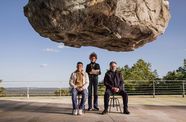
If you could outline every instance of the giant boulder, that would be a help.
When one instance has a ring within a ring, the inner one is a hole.
[[[51,39],[52,41],[65,43],[64,45],[78,48],[82,46],[92,46],[101,48],[106,49],[112,51],[131,51],[148,43],[156,39],[160,35],[164,32],[167,27],[170,17],[169,8],[169,4],[168,0],[29,0],[28,4],[24,8],[24,12],[29,21],[32,26],[42,37],[46,37]]]

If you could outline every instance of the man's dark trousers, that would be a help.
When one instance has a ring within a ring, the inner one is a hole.
[[[108,110],[109,99],[111,94],[117,94],[122,96],[123,100],[123,105],[124,109],[127,109],[128,107],[128,95],[126,91],[122,90],[121,90],[117,93],[111,93],[113,92],[109,89],[106,89],[104,96],[104,106],[105,110]]]

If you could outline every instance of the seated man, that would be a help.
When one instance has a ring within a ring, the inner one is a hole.
[[[106,90],[104,96],[104,111],[102,113],[103,115],[108,113],[108,110],[109,98],[112,92],[112,94],[118,94],[122,96],[123,100],[123,104],[124,112],[122,113],[126,114],[130,114],[130,112],[128,110],[128,95],[125,90],[124,92],[123,85],[124,83],[122,78],[122,74],[118,71],[117,70],[117,63],[113,61],[111,62],[110,63],[110,70],[107,71],[104,78],[104,85],[106,86]]]
[[[82,62],[78,62],[77,64],[77,68],[75,72],[72,73],[70,79],[69,83],[72,89],[71,88],[72,97],[73,111],[73,115],[78,115],[76,114],[82,115],[82,109],[84,109],[85,101],[86,103],[87,93],[87,89],[89,82],[88,74],[85,72],[84,72],[83,68],[83,64]],[[80,94],[82,95],[81,101],[79,106],[78,107],[77,100],[77,95]]]

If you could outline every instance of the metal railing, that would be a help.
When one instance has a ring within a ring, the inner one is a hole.
[[[1,81],[0,84],[0,96],[24,96],[28,98],[31,96],[59,96],[70,95],[68,82],[54,81]],[[154,80],[150,81],[146,80],[125,80],[125,85],[124,87],[126,91],[127,91],[129,95],[151,95],[154,97],[157,95],[180,95],[185,98],[185,93],[186,89],[185,84],[186,84],[186,80]],[[105,86],[101,82],[98,87],[98,94],[102,96],[103,95],[104,95],[105,90]]]
[[[64,89],[64,87],[68,87],[67,84],[68,86],[67,82],[57,81],[2,81],[1,83],[0,81],[0,96],[8,96],[6,97],[19,96],[21,97],[26,96],[28,99],[31,96],[62,96],[63,94],[61,89]],[[2,91],[1,89],[3,89],[3,92],[1,92]]]
[[[137,80],[128,80],[130,81],[125,81],[126,83],[125,88],[129,95],[153,95],[154,98],[157,95],[182,95],[183,98],[185,95],[185,87],[186,81],[184,80],[154,80],[150,81],[144,80],[143,81]]]

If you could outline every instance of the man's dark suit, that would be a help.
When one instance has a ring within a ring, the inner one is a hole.
[[[123,100],[123,106],[125,111],[128,107],[128,95],[126,91],[124,89],[124,82],[122,76],[122,74],[118,71],[113,72],[113,71],[110,70],[106,72],[104,79],[104,84],[106,87],[106,89],[104,97],[104,104],[105,110],[109,110],[108,109],[109,98],[111,94],[118,94],[122,96]],[[120,88],[118,89],[120,90],[116,93],[113,93],[115,92],[111,89],[114,87]]]

